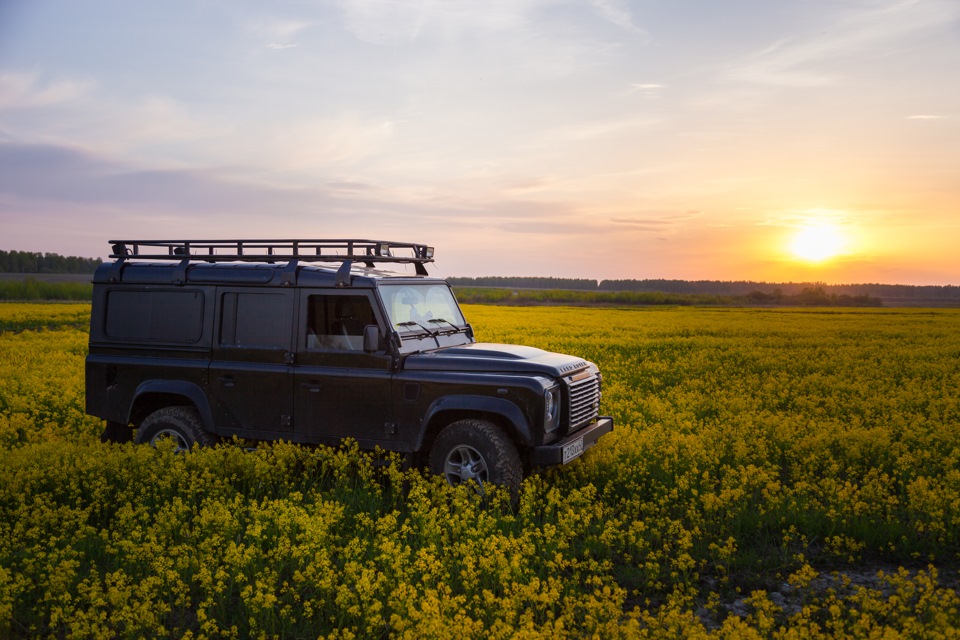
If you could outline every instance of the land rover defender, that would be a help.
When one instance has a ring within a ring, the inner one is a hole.
[[[425,465],[454,484],[468,482],[501,484],[517,490],[524,473],[536,467],[567,464],[613,429],[612,418],[599,416],[602,376],[595,365],[580,358],[523,346],[478,343],[446,280],[427,275],[426,264],[433,262],[433,248],[423,244],[350,239],[346,240],[235,240],[111,241],[111,257],[95,273],[86,379],[86,411],[106,421],[102,440],[151,443],[167,437],[181,450],[235,436],[251,440],[284,440],[297,443],[335,445],[350,437],[364,448],[400,452],[410,464]],[[382,266],[413,265],[414,273],[387,271]]]

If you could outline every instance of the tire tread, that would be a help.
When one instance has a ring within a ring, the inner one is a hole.
[[[187,406],[169,406],[158,410],[150,414],[141,424],[137,430],[136,441],[139,444],[149,443],[153,436],[153,431],[162,425],[167,424],[183,430],[193,441],[201,446],[214,446],[216,442],[216,437],[204,429],[195,408]]]
[[[430,468],[433,473],[442,474],[444,462],[447,452],[455,445],[461,443],[468,444],[479,449],[488,447],[492,450],[487,465],[491,483],[507,487],[513,495],[517,495],[523,478],[523,468],[517,448],[504,430],[491,422],[480,419],[467,418],[449,424],[440,433],[434,443],[430,453]]]

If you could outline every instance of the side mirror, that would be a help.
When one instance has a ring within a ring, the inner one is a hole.
[[[364,326],[363,339],[363,350],[367,353],[372,353],[378,351],[380,347],[380,331],[377,325],[372,324]]]

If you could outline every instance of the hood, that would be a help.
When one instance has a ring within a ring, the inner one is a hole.
[[[516,345],[485,343],[473,343],[465,345],[410,355],[406,358],[403,367],[408,370],[524,373],[545,373],[558,378],[591,367],[590,363],[583,359],[568,355],[550,352],[536,348]]]

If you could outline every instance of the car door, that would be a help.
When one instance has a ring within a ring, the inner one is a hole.
[[[385,324],[378,311],[372,291],[345,291],[332,290],[303,290],[300,294],[298,349],[293,370],[294,414],[296,439],[334,444],[346,437],[355,438],[362,446],[387,445],[397,438],[392,416],[392,358],[381,348],[371,354],[363,351],[363,328],[372,324],[383,328]]]
[[[293,358],[293,335],[295,291],[285,289],[221,288],[218,292],[218,327],[208,379],[214,414],[221,433],[258,438],[269,438],[292,430],[293,400],[291,388],[290,364]]]

